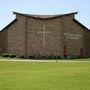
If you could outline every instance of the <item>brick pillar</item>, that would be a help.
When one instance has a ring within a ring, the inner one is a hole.
[[[27,18],[26,16],[25,25],[25,56],[23,57],[27,58],[27,43],[28,45],[27,40],[28,39],[27,36],[28,38],[27,33],[28,28],[27,24],[28,24]]]

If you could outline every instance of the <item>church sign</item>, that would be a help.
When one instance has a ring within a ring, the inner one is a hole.
[[[80,40],[78,39],[82,38],[82,35],[78,34],[70,33],[64,33],[64,37],[65,35],[67,39],[71,39]]]

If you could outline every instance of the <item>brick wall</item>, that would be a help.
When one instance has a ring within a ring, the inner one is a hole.
[[[26,30],[25,25],[25,16],[17,15],[17,21],[11,25],[8,29],[8,52],[10,53],[14,53],[18,56],[22,56],[25,55],[25,28]]]
[[[27,28],[27,52],[28,56],[31,55],[39,55],[39,54],[43,56],[48,55],[58,55],[62,56],[63,55],[62,46],[63,46],[62,39],[62,29],[61,22],[61,18],[51,19],[44,20],[31,18],[28,18],[27,25],[28,23]],[[47,26],[46,27],[46,29],[45,27],[46,31],[50,32],[50,33],[45,35],[45,47],[43,47],[43,35],[40,33],[39,32],[43,31],[43,25]]]
[[[80,26],[80,25],[73,21],[74,17],[74,14],[60,17],[55,18],[51,19],[44,19],[34,18],[18,14],[16,14],[16,17],[17,21],[12,24],[7,28],[4,30],[0,32],[0,46],[2,49],[2,51],[0,52],[4,53],[8,52],[9,53],[14,53],[18,56],[23,56],[28,57],[34,55],[39,55],[46,56],[51,55],[56,56],[60,56],[64,57],[66,53],[67,56],[78,56],[82,53],[81,52],[83,48],[83,55],[89,55],[90,53],[89,49],[90,47],[90,35],[89,31],[85,30],[86,29]],[[46,33],[47,31],[50,33],[45,34],[45,46],[43,46],[43,34],[41,33],[44,29],[44,25]]]
[[[0,53],[7,53],[8,52],[7,49],[8,48],[7,41],[8,33],[8,29],[9,28],[5,29],[4,30],[0,32]]]
[[[67,16],[62,18],[64,19],[62,20],[63,22],[62,21],[63,25],[62,23],[63,29],[64,41],[64,45],[66,48],[66,52],[67,56],[79,56],[81,51],[80,51],[83,47],[83,31],[82,27],[73,21],[74,18],[70,18],[74,16]]]

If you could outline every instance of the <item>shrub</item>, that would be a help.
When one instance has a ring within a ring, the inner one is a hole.
[[[9,54],[10,59],[11,58],[15,58],[17,56],[14,54]]]
[[[3,57],[9,57],[9,54],[8,53],[4,53],[0,55]]]
[[[57,56],[57,59],[62,59],[62,57],[61,56]]]
[[[15,58],[17,56],[15,54],[5,53],[1,54],[2,57],[6,57]]]
[[[25,58],[23,54],[22,56],[18,57],[24,59]]]

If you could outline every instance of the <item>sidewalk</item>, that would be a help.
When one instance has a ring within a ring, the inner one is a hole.
[[[89,60],[62,60],[64,59],[60,60],[36,60],[24,59],[0,59],[0,61],[8,61],[21,62],[90,62]]]

